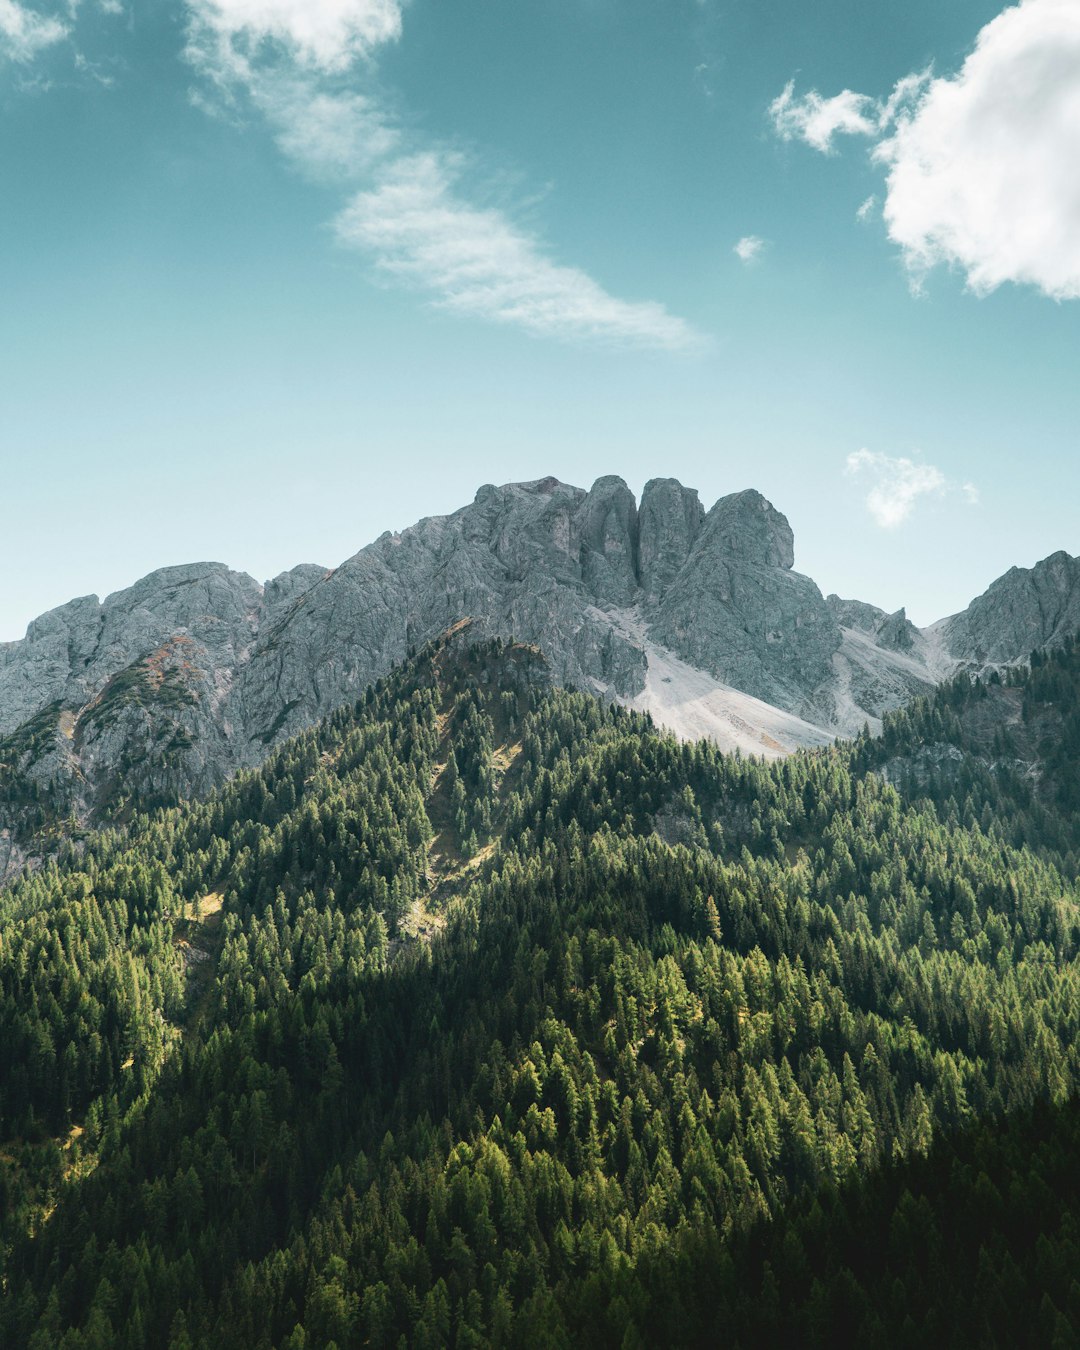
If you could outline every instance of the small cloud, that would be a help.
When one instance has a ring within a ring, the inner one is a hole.
[[[89,60],[80,52],[75,52],[73,60],[74,69],[79,73],[94,81],[104,88],[112,88],[115,84],[115,76],[103,73],[97,64]]]
[[[744,264],[749,264],[755,261],[759,257],[766,245],[766,241],[761,237],[754,235],[748,235],[739,239],[733,247],[733,251]]]
[[[712,81],[713,66],[707,62],[700,62],[694,69],[693,73],[694,79],[700,87],[705,97],[710,100],[714,97],[714,91]]]
[[[856,212],[856,219],[861,223],[866,223],[871,219],[875,212],[877,205],[877,196],[871,195],[861,203]]]
[[[53,17],[40,14],[22,5],[15,0],[0,0],[0,55],[21,63],[30,61],[43,49],[56,43],[68,36],[69,27]]]
[[[850,476],[868,475],[873,481],[866,498],[866,506],[876,524],[885,529],[894,529],[908,519],[919,499],[924,496],[941,497],[950,485],[941,470],[931,465],[919,463],[905,457],[891,457],[865,448],[847,455],[845,472]]]
[[[803,96],[795,96],[794,82],[790,81],[779,96],[771,103],[768,112],[776,132],[784,141],[801,140],[825,154],[833,153],[833,137],[840,134],[874,135],[878,129],[878,104],[867,96],[848,90],[826,100],[815,89]]]
[[[833,138],[839,135],[858,135],[876,138],[904,116],[920,99],[931,78],[931,71],[911,73],[898,82],[889,98],[884,101],[847,89],[830,98],[824,98],[815,90],[796,97],[793,81],[789,81],[780,95],[770,104],[768,112],[775,131],[785,141],[800,140],[824,154],[834,154]]]
[[[978,505],[980,501],[980,492],[976,485],[970,482],[965,482],[961,487],[961,491],[967,504],[974,505]]]

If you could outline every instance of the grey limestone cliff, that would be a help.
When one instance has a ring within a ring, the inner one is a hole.
[[[940,623],[942,641],[956,660],[973,669],[1007,665],[1041,647],[1053,645],[1080,630],[1080,559],[1059,550],[1029,569],[1014,567],[993,583],[984,594],[974,599],[965,611]]]

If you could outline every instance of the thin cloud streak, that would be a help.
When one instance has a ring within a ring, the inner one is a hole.
[[[432,294],[437,308],[522,328],[533,335],[620,343],[678,351],[700,345],[700,338],[682,321],[657,304],[628,302],[611,296],[583,271],[557,264],[546,256],[537,240],[517,227],[499,210],[479,209],[461,198],[455,189],[464,165],[460,157],[430,151],[394,160],[379,174],[375,188],[358,193],[334,223],[340,242],[370,254],[381,273]]]
[[[471,204],[462,193],[463,157],[408,138],[372,92],[370,64],[377,49],[401,36],[401,6],[394,0],[189,0],[190,24],[187,57],[214,95],[207,110],[242,114],[244,100],[267,120],[283,153],[306,174],[355,193],[334,224],[339,242],[368,254],[380,275],[429,294],[436,308],[517,328],[534,335],[573,342],[596,342],[680,352],[704,345],[704,338],[658,303],[625,301],[610,294],[585,271],[554,262],[538,238],[519,227],[504,211]],[[342,86],[345,72],[354,76],[349,87]]]

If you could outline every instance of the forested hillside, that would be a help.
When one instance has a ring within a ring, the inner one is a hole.
[[[659,734],[645,718],[551,686],[543,658],[528,646],[473,643],[465,630],[426,650],[364,696],[204,802],[158,812],[94,836],[0,893],[0,1344],[44,1349],[259,1347],[731,1344],[1072,1344],[1079,1325],[1075,1094],[1080,1074],[1080,921],[1074,783],[1080,656],[1071,648],[1007,686],[953,686],[886,724],[884,736],[766,766]],[[1016,754],[987,755],[971,719],[1000,693],[1033,732]]]
[[[1068,876],[1080,871],[1080,648],[1071,638],[1052,650],[1032,653],[1029,665],[992,673],[984,681],[959,674],[929,696],[918,698],[902,709],[886,715],[881,737],[861,736],[852,765],[860,772],[874,769],[895,783],[907,799],[927,798],[944,811],[978,818],[986,831],[994,824],[1012,842],[1053,854]]]

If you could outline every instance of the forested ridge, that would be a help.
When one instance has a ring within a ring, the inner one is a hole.
[[[1080,900],[1074,785],[1080,721],[1080,653],[1072,646],[995,685],[959,681],[887,722],[882,736],[768,765],[662,735],[646,718],[550,686],[542,657],[527,646],[473,643],[465,630],[437,644],[206,801],[155,812],[93,835],[0,893],[0,1343],[39,1350],[116,1347],[595,1346],[791,1343],[1073,1345],[1080,1324],[1077,1145]]]

